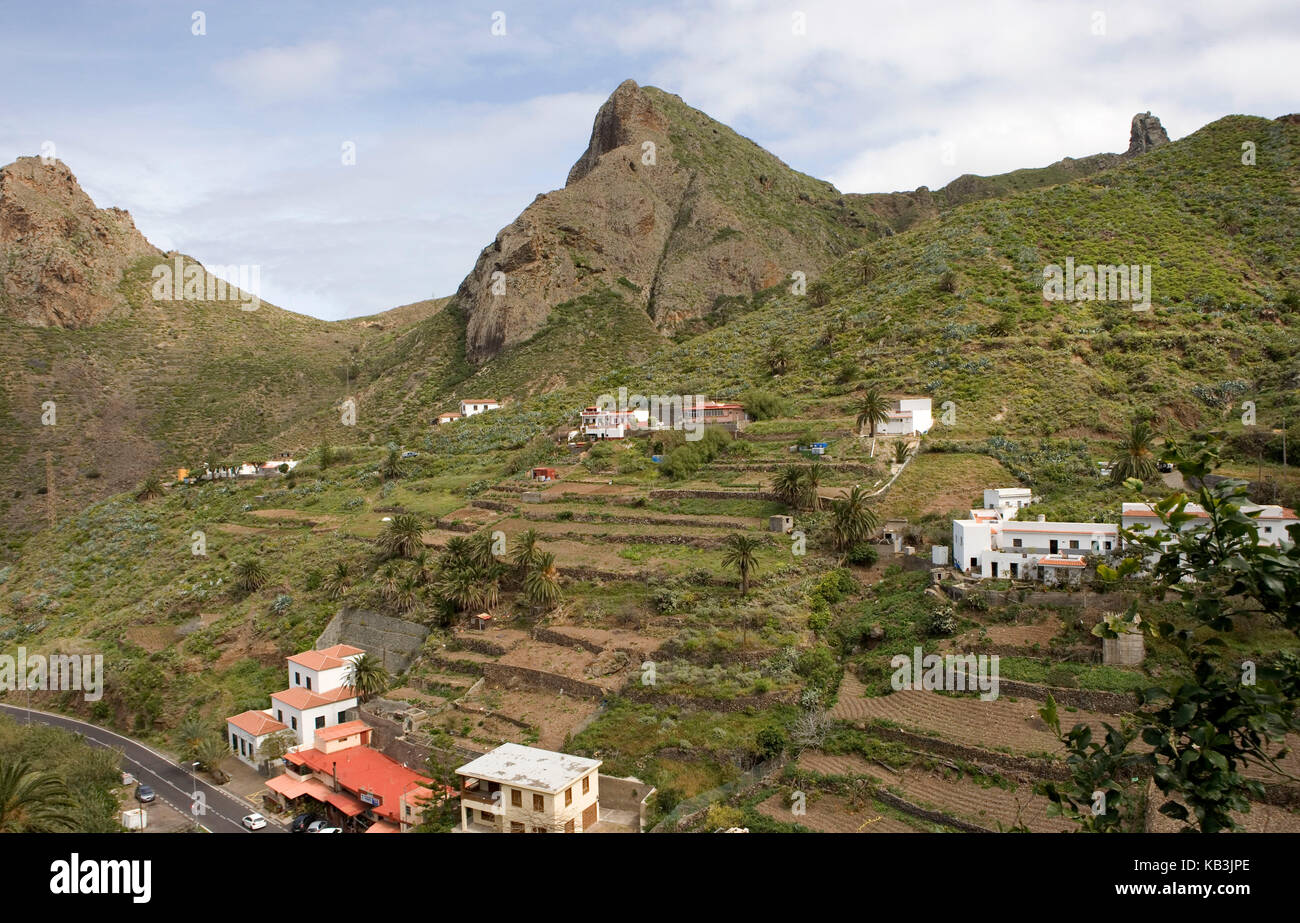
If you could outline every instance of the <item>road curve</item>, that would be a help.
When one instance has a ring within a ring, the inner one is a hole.
[[[193,777],[188,770],[141,743],[101,727],[66,716],[0,703],[0,710],[19,721],[57,727],[78,733],[94,746],[114,749],[123,752],[123,768],[131,772],[139,781],[152,787],[157,797],[185,815],[189,815],[194,791],[202,792],[206,801],[206,811],[198,820],[203,826],[216,833],[248,833],[239,820],[254,810],[249,805],[220,788]],[[269,823],[258,833],[286,831],[280,824]]]

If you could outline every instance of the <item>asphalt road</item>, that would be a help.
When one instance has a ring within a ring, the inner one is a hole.
[[[195,777],[186,769],[146,746],[114,732],[68,717],[0,703],[0,710],[19,721],[59,727],[81,734],[93,745],[123,752],[122,768],[132,773],[138,781],[151,787],[158,798],[186,816],[192,816],[193,794],[196,790],[204,795],[207,810],[197,820],[206,828],[217,833],[250,833],[239,821],[253,810],[247,803],[237,799],[222,789]],[[256,833],[286,832],[281,825],[270,822]]]

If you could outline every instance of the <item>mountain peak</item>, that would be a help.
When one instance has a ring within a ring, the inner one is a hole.
[[[0,310],[19,322],[38,326],[83,327],[103,321],[119,304],[115,289],[124,269],[141,256],[160,254],[137,230],[129,213],[117,208],[99,209],[80,186],[71,170],[60,161],[32,156],[21,158],[0,169],[0,279]]]
[[[570,171],[565,186],[571,185],[586,176],[597,164],[601,156],[630,142],[645,131],[664,132],[667,127],[667,122],[635,80],[627,79],[618,86],[598,111],[594,121],[590,142],[586,150]]]

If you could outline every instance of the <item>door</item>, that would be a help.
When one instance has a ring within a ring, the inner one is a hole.
[[[1059,547],[1059,542],[1056,538],[1049,541],[1049,549],[1052,554],[1057,554]]]
[[[991,562],[991,575],[994,579],[998,577],[998,562]]]
[[[1011,578],[1018,578],[1018,563],[1012,562],[1009,566],[1010,570],[1010,574]]]

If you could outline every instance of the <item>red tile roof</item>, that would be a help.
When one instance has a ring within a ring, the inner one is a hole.
[[[369,747],[352,747],[338,752],[327,754],[313,748],[295,751],[285,756],[287,761],[325,775],[336,775],[339,785],[359,795],[364,792],[377,796],[381,803],[370,808],[378,815],[400,821],[402,795],[410,792],[418,800],[432,793],[421,784],[431,784],[432,780],[427,778]]]
[[[288,661],[315,671],[334,669],[347,665],[336,656],[332,656],[323,651],[310,650],[287,657]]]
[[[331,647],[319,650],[319,653],[328,656],[342,659],[365,653],[363,649],[344,644],[339,644]]]
[[[306,795],[319,802],[332,804],[349,817],[357,816],[368,810],[369,806],[354,796],[346,792],[336,792],[315,777],[299,781],[286,773],[267,780],[267,787],[291,800]]]
[[[256,710],[251,710],[228,718],[227,722],[253,736],[258,737],[284,730],[287,730],[286,726],[265,712]]]
[[[339,739],[373,729],[361,720],[356,720],[321,729],[315,732],[315,739],[327,741]]]
[[[302,687],[295,687],[271,694],[271,698],[299,711],[324,705],[336,703],[348,699],[356,699],[356,693],[351,687],[341,686],[334,689],[322,692],[315,692]]]
[[[1041,558],[1037,562],[1039,566],[1054,566],[1085,567],[1085,561],[1081,559],[1054,557],[1049,556]]]

